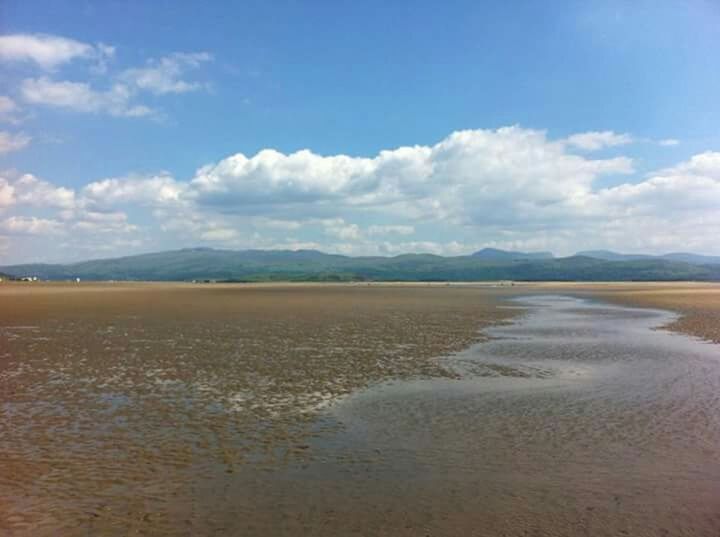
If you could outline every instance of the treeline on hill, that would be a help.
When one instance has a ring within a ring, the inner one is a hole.
[[[409,254],[392,257],[350,257],[309,250],[291,251],[272,251],[254,250],[238,251],[197,248],[67,264],[31,264],[0,267],[0,271],[16,277],[36,276],[43,280],[83,280],[210,281],[243,281],[247,282],[278,281],[483,281],[505,280],[526,281],[720,281],[720,264],[697,264],[657,257],[611,260],[580,255],[556,259],[549,254],[523,254],[503,255],[493,254],[449,257],[426,254]]]

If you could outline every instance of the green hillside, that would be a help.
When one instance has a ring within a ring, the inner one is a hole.
[[[504,280],[529,281],[664,281],[687,280],[720,281],[720,265],[696,264],[657,258],[611,261],[584,256],[557,258],[514,258],[486,259],[476,256],[445,257],[428,254],[408,254],[391,257],[352,257],[327,254],[313,250],[281,251],[248,250],[239,251],[198,248],[88,261],[71,264],[34,264],[0,267],[2,271],[17,277],[36,276],[44,280],[134,280],[167,281],[209,280],[226,281],[481,281]]]

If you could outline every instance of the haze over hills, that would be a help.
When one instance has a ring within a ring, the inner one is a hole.
[[[585,251],[579,252],[575,255],[590,257],[610,261],[623,261],[647,259],[662,259],[700,265],[707,264],[720,264],[720,256],[710,256],[681,252],[658,255],[640,254],[625,254],[604,250],[594,250],[592,251]]]
[[[503,261],[527,259],[549,259],[555,256],[550,252],[523,252],[509,251],[493,248],[485,248],[472,254],[472,256],[480,259],[498,261]]]
[[[68,264],[29,264],[0,267],[0,271],[17,277],[34,276],[46,280],[139,280],[162,281],[212,280],[223,281],[482,281],[505,280],[531,281],[637,281],[720,280],[720,263],[703,261],[718,259],[706,256],[694,256],[687,258],[701,262],[677,260],[668,257],[689,254],[670,254],[666,256],[640,256],[627,259],[620,254],[604,253],[622,258],[602,259],[597,252],[555,259],[550,253],[526,253],[487,249],[468,256],[446,257],[429,254],[407,254],[390,257],[352,257],[325,253],[313,250],[220,250],[208,248],[193,248],[108,259],[101,259]]]

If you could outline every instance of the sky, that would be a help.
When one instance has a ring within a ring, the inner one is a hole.
[[[570,254],[587,248],[646,253],[682,251],[720,255],[720,2],[699,0],[579,1],[247,1],[243,2],[2,0],[0,4],[0,265],[27,262],[65,262],[190,247],[241,249],[313,249],[350,255],[394,255],[413,251],[460,256],[485,247]]]

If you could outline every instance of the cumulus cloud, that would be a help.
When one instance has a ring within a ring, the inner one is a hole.
[[[467,253],[485,245],[526,250],[542,249],[563,253],[602,247],[645,251],[695,248],[710,253],[717,252],[714,238],[720,231],[720,152],[704,152],[676,165],[618,183],[618,177],[634,173],[632,160],[626,157],[598,158],[576,153],[566,139],[550,139],[545,132],[516,126],[492,130],[456,131],[434,145],[388,149],[373,156],[321,155],[306,150],[288,154],[268,149],[251,156],[236,154],[199,169],[193,176],[182,181],[166,173],[97,180],[74,192],[31,176],[0,176],[0,206],[6,219],[18,207],[39,208],[34,217],[52,219],[39,211],[58,211],[52,218],[87,239],[105,234],[108,241],[146,239],[162,250],[163,245],[188,246],[203,244],[242,248],[277,248],[306,245],[336,253],[387,255],[408,252],[428,252],[452,255]],[[612,187],[599,187],[597,179],[605,175],[616,176]]]
[[[170,93],[184,93],[200,89],[205,86],[198,82],[190,82],[181,78],[187,70],[199,67],[203,63],[211,61],[212,55],[204,53],[177,53],[155,60],[150,60],[146,67],[127,69],[120,77],[129,84],[141,89],[160,95]]]
[[[341,219],[334,221],[330,221],[325,224],[325,234],[336,237],[342,240],[358,240],[363,236],[360,227],[356,224],[347,224]]]
[[[0,131],[0,154],[12,152],[20,150],[26,147],[30,143],[31,139],[29,136],[21,133],[15,134],[5,131]]]
[[[45,70],[52,70],[62,64],[78,59],[96,60],[101,64],[114,55],[114,48],[103,44],[92,45],[64,37],[41,34],[13,34],[0,36],[0,61],[11,62],[26,62],[33,63]]]
[[[374,167],[372,159],[355,158],[342,155],[324,157],[305,150],[288,155],[267,148],[251,158],[239,153],[216,164],[202,168],[191,182],[192,195],[201,202],[222,205],[307,202],[343,196],[351,191],[361,190],[363,181],[369,179]]]
[[[628,144],[634,141],[633,137],[628,134],[619,134],[612,131],[592,131],[590,132],[580,133],[569,136],[566,140],[567,144],[582,150],[591,151],[599,150],[607,147],[611,147]]]
[[[15,200],[14,193],[14,188],[6,178],[0,176],[0,209],[8,207],[14,204]]]
[[[31,174],[18,175],[13,173],[8,173],[0,177],[0,207],[8,207],[16,205],[21,205],[40,208],[72,209],[75,205],[75,194],[73,190],[63,187],[58,187]]]
[[[88,203],[97,206],[111,206],[121,204],[134,204],[154,206],[170,204],[180,202],[180,197],[185,187],[166,173],[150,176],[133,176],[121,178],[110,178],[90,183],[82,189],[82,196]]]
[[[87,208],[86,200],[80,199],[72,209],[66,209],[59,212],[57,217],[63,224],[68,229],[96,234],[99,233],[127,233],[138,231],[139,227],[128,222],[128,217],[125,212],[116,210],[104,212]]]
[[[17,203],[38,207],[44,207],[61,208],[65,209],[73,207],[75,202],[75,195],[73,190],[63,187],[58,187],[46,181],[40,179],[30,174],[24,174],[17,179],[13,184]]]
[[[10,235],[40,235],[57,234],[63,232],[63,227],[62,223],[54,220],[32,217],[13,216],[0,221],[0,231]]]
[[[636,215],[661,215],[666,218],[674,216],[684,218],[684,213],[700,214],[706,211],[712,213],[720,213],[720,152],[707,152],[693,156],[690,160],[652,174],[643,181],[635,184],[625,184],[600,191],[597,196],[602,205],[603,212],[607,214]]]
[[[716,180],[720,180],[720,152],[712,151],[708,151],[694,156],[690,159],[675,166],[661,171],[660,175],[686,175],[705,176]]]
[[[92,88],[87,83],[66,81],[54,81],[44,77],[34,79],[23,79],[20,90],[24,100],[29,103],[68,109],[81,112],[102,113],[107,113],[114,116],[138,117],[152,115],[154,110],[145,106],[132,103],[133,93],[128,87],[122,84],[116,84],[106,91],[98,91]]]
[[[632,161],[625,157],[606,159],[590,159],[567,152],[565,143],[548,140],[544,132],[513,127],[495,130],[480,130],[455,132],[434,146],[415,146],[383,151],[373,158],[352,157],[343,155],[323,156],[305,150],[287,155],[273,150],[264,150],[251,157],[237,154],[200,169],[189,185],[185,196],[199,205],[246,213],[261,211],[266,215],[293,214],[299,205],[306,218],[344,210],[380,209],[419,219],[452,219],[459,223],[496,222],[531,219],[571,211],[581,211],[595,179],[604,174],[627,174],[633,172]]]

